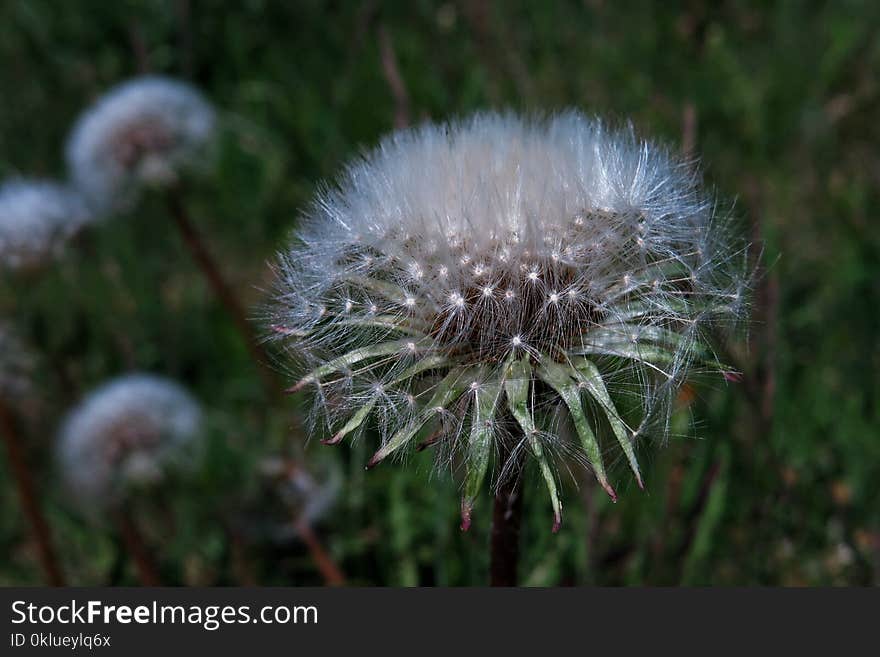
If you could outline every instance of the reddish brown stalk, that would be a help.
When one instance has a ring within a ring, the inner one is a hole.
[[[169,210],[191,256],[198,266],[239,332],[259,370],[268,394],[273,398],[277,397],[281,388],[268,364],[268,357],[257,338],[243,308],[236,295],[222,274],[199,232],[189,216],[179,190],[170,191],[167,197]]]
[[[148,548],[135,522],[127,510],[122,510],[116,514],[116,521],[119,532],[128,553],[133,562],[139,579],[142,585],[153,587],[162,585],[158,569]]]
[[[686,159],[691,160],[694,158],[697,144],[697,112],[695,104],[691,101],[687,101],[682,112],[682,141],[681,146],[682,154]]]
[[[23,454],[22,443],[15,420],[10,410],[0,398],[0,432],[6,447],[11,470],[18,492],[23,511],[29,522],[37,547],[39,559],[48,584],[52,586],[64,586],[64,578],[54,549],[48,524],[37,500],[33,479]]]
[[[334,586],[340,586],[345,584],[345,576],[324,547],[309,523],[301,516],[297,514],[294,519],[294,527],[305,544],[316,567],[322,575],[327,585]],[[285,477],[293,478],[300,466],[294,461],[290,460],[282,472]]]
[[[247,555],[247,549],[244,540],[238,531],[230,529],[227,533],[231,551],[232,571],[237,584],[243,586],[258,586],[258,581]]]
[[[324,548],[311,527],[305,520],[298,519],[295,524],[297,532],[309,551],[312,559],[328,586],[343,586],[346,582],[343,574],[335,562],[329,554]]]
[[[523,488],[521,484],[523,464],[521,456],[506,475],[505,480],[499,484],[494,498],[490,548],[490,586],[516,586],[519,555],[519,540],[523,503]],[[499,463],[506,463],[511,456],[507,447],[502,447]]]
[[[395,110],[394,127],[400,129],[408,127],[410,123],[410,105],[409,96],[402,76],[400,72],[392,40],[389,32],[385,25],[379,25],[378,34],[382,70],[391,91],[394,101]]]

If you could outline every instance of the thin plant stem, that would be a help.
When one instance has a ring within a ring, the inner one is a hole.
[[[48,524],[38,502],[32,476],[23,454],[21,437],[11,411],[0,398],[0,433],[6,446],[9,461],[24,514],[28,518],[37,547],[39,559],[48,584],[52,586],[63,586],[65,582],[53,544]]]
[[[162,585],[161,577],[152,555],[145,542],[134,520],[128,511],[124,509],[116,513],[116,523],[126,549],[135,567],[136,572],[140,581],[143,586],[153,587]]]
[[[309,523],[302,519],[298,519],[295,524],[298,534],[305,544],[310,554],[312,560],[320,572],[325,581],[328,586],[342,586],[346,583],[344,575],[335,562],[323,546]]]
[[[204,240],[189,215],[182,197],[181,189],[173,189],[166,195],[169,211],[190,254],[228,314],[258,367],[268,394],[272,398],[279,398],[281,388],[269,366],[268,356],[258,340],[238,298],[228,283],[206,245]]]
[[[523,461],[521,455],[512,457],[514,461],[503,481],[499,483],[494,497],[492,526],[490,544],[490,585],[495,586],[516,586],[519,555],[519,539],[523,505],[523,492],[522,479]],[[503,445],[499,463],[506,463],[511,456],[511,451]]]

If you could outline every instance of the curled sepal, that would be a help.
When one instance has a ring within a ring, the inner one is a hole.
[[[367,277],[353,276],[348,278],[349,282],[353,284],[356,288],[370,291],[378,295],[395,304],[401,305],[405,305],[409,295],[404,288],[392,282],[372,277]]]
[[[349,433],[357,429],[369,415],[382,395],[381,390],[377,390],[367,401],[333,437],[323,442],[328,445],[334,445],[338,443]],[[448,362],[446,357],[439,355],[433,355],[425,358],[407,368],[384,385],[394,385],[427,370],[444,366]]]
[[[474,396],[471,425],[467,448],[466,475],[461,512],[462,518],[461,529],[467,532],[471,521],[471,512],[484,480],[488,467],[494,430],[493,423],[496,406],[501,389],[501,382],[492,382],[481,385],[474,389]]]
[[[661,366],[671,366],[676,364],[676,354],[660,347],[655,347],[637,344],[630,342],[607,342],[597,341],[592,343],[585,343],[581,346],[570,350],[567,355],[574,356],[588,355],[611,356],[634,361],[654,370],[669,379],[673,378],[672,373],[665,370]]]
[[[418,351],[419,347],[412,339],[402,339],[355,349],[343,355],[328,362],[309,373],[287,391],[291,393],[297,392],[307,385],[318,381],[328,375],[339,371],[365,360],[378,357],[386,356],[407,351]]]
[[[571,370],[572,375],[577,379],[602,408],[608,420],[612,430],[625,455],[639,487],[644,489],[644,484],[640,472],[639,466],[628,430],[615,407],[599,370],[593,362],[586,358],[579,358],[574,361]]]
[[[373,395],[348,421],[344,426],[329,439],[322,442],[327,445],[336,445],[349,433],[357,429],[369,415],[375,406],[379,398],[379,395]]]
[[[376,465],[388,456],[408,443],[429,420],[437,413],[443,410],[452,402],[461,395],[469,377],[465,376],[472,370],[472,368],[454,368],[447,376],[438,383],[432,398],[416,417],[399,430],[372,456],[367,465],[368,469]]]
[[[598,441],[590,426],[582,407],[579,392],[577,385],[570,375],[568,367],[554,362],[548,356],[544,355],[538,367],[538,375],[562,398],[568,409],[586,455],[600,484],[613,501],[617,502],[617,495],[607,478]]]
[[[411,319],[401,317],[393,315],[382,315],[378,316],[355,317],[338,321],[334,325],[335,327],[344,326],[352,326],[360,328],[376,328],[408,334],[421,338],[425,337],[425,331],[424,327],[416,327]]]
[[[527,438],[532,452],[538,463],[541,473],[549,492],[554,513],[553,533],[558,531],[561,521],[561,512],[562,508],[554,476],[540,442],[538,432],[528,405],[528,394],[532,373],[532,369],[526,358],[512,362],[507,368],[504,386],[509,408],[511,412]]]

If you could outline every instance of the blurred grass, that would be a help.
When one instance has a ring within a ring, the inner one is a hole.
[[[764,264],[747,348],[736,351],[746,374],[742,383],[699,385],[677,418],[681,438],[648,453],[647,493],[624,483],[622,501],[613,507],[589,481],[565,482],[565,520],[559,536],[550,535],[550,507],[537,486],[527,489],[522,580],[530,584],[877,584],[880,579],[880,149],[880,30],[880,6],[871,2],[558,2],[244,2],[6,0],[0,7],[0,175],[63,176],[63,141],[76,114],[108,86],[146,69],[191,79],[223,111],[224,133],[216,175],[197,183],[189,198],[192,214],[249,307],[257,309],[270,276],[268,264],[320,180],[392,127],[395,116],[440,119],[491,106],[550,111],[570,106],[614,117],[630,117],[641,132],[696,148],[708,177],[764,244]],[[134,368],[175,377],[191,387],[209,410],[210,439],[197,476],[170,481],[157,498],[139,500],[166,580],[175,583],[317,584],[322,580],[299,541],[272,537],[287,513],[256,467],[269,454],[344,472],[339,502],[318,524],[318,533],[353,584],[485,584],[490,509],[488,491],[477,508],[471,533],[459,533],[457,483],[448,475],[432,475],[429,453],[363,473],[369,446],[303,447],[304,401],[266,404],[247,351],[194,268],[158,199],[148,198],[129,216],[117,218],[89,234],[55,269],[31,280],[0,280],[0,310],[12,315],[43,355],[37,397],[20,410],[31,438],[28,449],[70,581],[77,584],[134,583],[134,576],[109,528],[87,523],[66,504],[51,457],[54,432],[64,411],[98,382]],[[41,582],[23,519],[8,511],[0,518],[0,584]],[[406,106],[396,105],[379,46],[384,29],[405,84]],[[8,510],[18,508],[3,459],[0,504]]]

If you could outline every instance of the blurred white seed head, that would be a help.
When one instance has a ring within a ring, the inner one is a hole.
[[[183,82],[164,77],[146,76],[133,79],[118,85],[102,97],[78,119],[67,143],[67,159],[72,179],[96,206],[106,210],[112,210],[133,201],[139,191],[146,187],[164,187],[174,184],[183,172],[203,168],[208,158],[208,150],[215,130],[216,116],[213,108],[195,88]]]
[[[538,461],[560,519],[552,456],[572,454],[590,466],[611,496],[616,496],[604,470],[603,455],[619,448],[641,485],[635,450],[646,434],[665,436],[673,392],[689,373],[713,360],[705,329],[741,318],[746,287],[745,249],[703,189],[697,172],[660,145],[639,139],[631,128],[617,129],[573,111],[552,117],[528,119],[511,114],[479,114],[469,119],[392,134],[374,150],[350,164],[337,182],[323,189],[302,219],[292,246],[281,255],[270,323],[274,337],[310,370],[293,389],[315,384],[319,420],[333,434],[332,443],[373,423],[384,439],[371,464],[416,443],[418,435],[439,430],[441,453],[465,464],[464,524],[468,523],[477,488],[502,442],[518,441]],[[576,439],[568,442],[564,425],[575,427]]]
[[[35,358],[22,342],[19,336],[7,322],[0,321],[0,401],[15,402],[27,395],[32,388],[32,378],[35,367]]]
[[[338,466],[328,463],[307,468],[300,464],[287,459],[272,457],[264,460],[261,464],[261,472],[272,480],[281,499],[289,510],[294,521],[290,527],[291,531],[295,533],[299,524],[313,525],[323,519],[337,503],[342,485],[342,475]]]
[[[60,253],[68,240],[84,228],[93,218],[83,198],[71,188],[54,182],[42,180],[12,179],[0,185],[0,270],[31,270],[43,266]]]
[[[71,494],[84,509],[94,512],[110,507],[122,501],[131,488],[159,484],[168,465],[182,456],[200,430],[202,413],[198,404],[187,391],[174,382],[150,375],[134,374],[115,379],[98,388],[68,416],[59,434],[58,453],[64,477]]]

